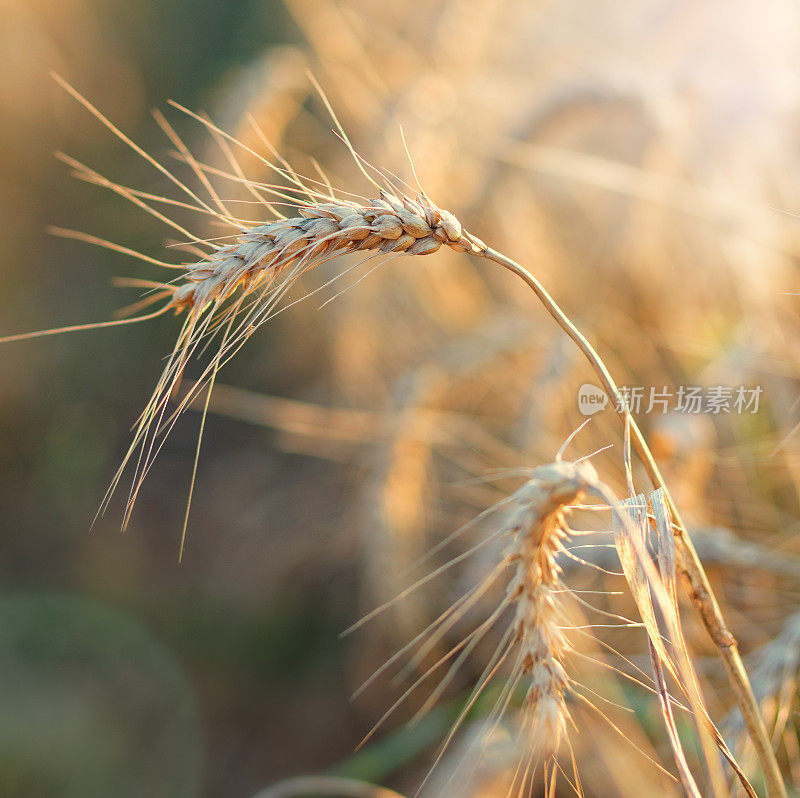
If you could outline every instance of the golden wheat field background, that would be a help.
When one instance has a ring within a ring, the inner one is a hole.
[[[290,285],[283,306],[216,375],[208,406],[183,555],[178,554],[205,395],[195,399],[162,446],[123,533],[128,481],[89,528],[182,324],[169,313],[145,323],[0,344],[0,795],[36,798],[271,798],[310,795],[411,796],[496,797],[511,795],[661,796],[685,791],[651,683],[650,644],[641,626],[592,619],[599,641],[588,641],[579,615],[568,672],[594,706],[569,699],[569,740],[558,781],[521,776],[513,719],[485,727],[503,693],[489,689],[472,705],[433,772],[438,750],[491,662],[498,640],[479,638],[431,708],[432,683],[409,695],[360,749],[361,741],[415,680],[470,632],[472,615],[459,615],[409,666],[383,669],[354,700],[360,686],[500,561],[491,519],[482,519],[454,542],[448,536],[518,489],[522,471],[553,463],[564,441],[586,420],[577,397],[597,375],[532,293],[497,265],[446,246],[425,257],[328,260]],[[75,178],[52,154],[60,151],[142,196],[182,198],[175,185],[106,129],[49,75],[56,72],[145,150],[198,188],[185,154],[150,115],[158,107],[238,218],[268,222],[251,186],[271,178],[267,140],[302,175],[372,199],[374,192],[335,129],[325,97],[363,161],[414,183],[473,234],[530,270],[595,346],[620,386],[644,388],[642,405],[632,409],[676,503],[744,660],[788,796],[800,794],[800,391],[800,4],[793,2],[506,0],[138,0],[0,0],[0,335],[106,320],[140,298],[140,288],[115,279],[163,280],[153,265],[46,230],[75,230],[157,258],[188,258],[181,235],[112,191]],[[677,587],[682,630],[705,705],[757,795],[780,795],[765,781],[716,648],[682,584]],[[586,512],[574,518],[578,531],[607,530],[577,557],[559,559],[564,583],[611,619],[639,618],[614,547],[610,514]],[[627,495],[623,427],[609,405],[574,436],[563,456],[590,459],[606,490]],[[719,794],[746,795],[745,788],[703,746],[703,734],[676,704],[677,735],[703,795]],[[732,391],[728,408],[690,414],[649,402],[651,389],[674,398],[684,389]],[[174,202],[158,208],[213,242],[227,234],[219,220]],[[353,632],[340,633],[452,559],[453,565]],[[758,392],[757,412],[736,412],[736,389]],[[240,147],[168,103],[170,99],[210,119]],[[653,490],[635,456],[629,477],[637,493]],[[208,354],[187,365],[185,386],[202,377]],[[499,598],[489,589],[473,609],[491,613]]]

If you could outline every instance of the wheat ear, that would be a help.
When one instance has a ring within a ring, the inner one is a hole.
[[[518,507],[509,520],[507,529],[512,538],[509,560],[516,563],[515,573],[507,588],[507,596],[515,605],[514,631],[522,653],[521,669],[528,679],[527,701],[530,707],[527,722],[535,748],[546,758],[554,757],[566,730],[568,715],[564,697],[569,682],[563,663],[568,646],[563,630],[561,569],[556,561],[567,535],[565,517],[568,506],[575,503],[582,493],[598,482],[597,474],[589,464],[559,462],[534,469],[532,477],[510,499]]]
[[[420,194],[414,199],[402,193],[380,189],[378,198],[358,204],[304,185],[292,174],[287,175],[301,186],[293,194],[273,189],[272,194],[291,200],[298,216],[242,229],[234,243],[217,249],[195,263],[185,267],[178,285],[164,284],[161,288],[172,293],[165,307],[186,315],[183,330],[160,381],[134,432],[134,439],[106,497],[110,497],[124,469],[138,450],[140,456],[124,520],[127,524],[139,489],[159,446],[177,418],[207,384],[211,389],[219,368],[232,357],[255,330],[276,313],[280,300],[302,274],[342,254],[365,252],[419,255],[432,254],[444,244],[462,252],[469,248],[457,219]],[[181,380],[184,367],[202,339],[219,334],[222,339],[208,367],[172,413],[165,418],[166,404]],[[299,202],[296,194],[302,191],[314,201]],[[182,551],[188,517],[188,504],[180,546]]]
[[[511,787],[519,781],[521,795],[536,771],[535,762],[543,763],[545,780],[554,789],[557,752],[566,735],[570,718],[566,700],[574,685],[564,664],[571,647],[568,637],[571,624],[564,600],[570,593],[563,584],[558,560],[569,534],[566,519],[572,505],[601,484],[591,464],[560,461],[524,471],[527,479],[519,489],[482,513],[476,521],[504,508],[509,512],[503,523],[488,537],[424,577],[393,600],[373,611],[351,628],[357,628],[459,562],[496,540],[505,542],[500,560],[476,585],[378,669],[357,691],[357,695],[401,656],[417,648],[404,673],[420,665],[458,621],[468,614],[505,574],[510,574],[500,603],[459,642],[426,670],[381,717],[363,741],[368,740],[406,699],[446,664],[450,665],[414,717],[416,721],[433,707],[472,651],[498,625],[503,626],[498,644],[440,748],[421,788],[435,770],[470,711],[503,670],[508,671],[493,709],[484,722],[492,727],[499,723],[520,687],[525,690],[519,741],[521,756]],[[469,525],[452,534],[451,539],[465,531]]]
[[[437,207],[421,194],[415,199],[381,190],[379,197],[365,204],[341,200],[297,205],[298,217],[279,220],[243,231],[236,242],[187,267],[168,304],[177,311],[188,310],[201,313],[214,303],[221,303],[241,287],[246,293],[256,290],[293,267],[304,271],[335,255],[369,251],[423,255],[435,252],[444,244],[464,252],[469,245],[461,240],[461,225],[452,214]]]

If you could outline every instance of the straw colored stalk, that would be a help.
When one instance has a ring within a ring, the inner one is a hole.
[[[624,425],[626,441],[632,440],[635,449],[654,487],[663,489],[665,499],[672,521],[678,556],[678,567],[689,584],[689,594],[722,658],[729,681],[763,771],[769,796],[785,798],[787,794],[782,775],[735,639],[727,626],[716,598],[675,502],[641,431],[632,416],[609,370],[596,350],[532,273],[516,262],[486,245],[483,241],[465,231],[464,238],[471,243],[470,254],[493,261],[520,277],[534,292],[551,315],[584,354],[594,370],[603,389],[615,407]]]
[[[67,83],[56,76],[56,80],[106,126],[189,197],[189,203],[171,201],[117,185],[70,159],[81,177],[114,190],[188,237],[199,257],[192,264],[168,264],[117,245],[84,235],[86,240],[141,257],[146,261],[182,271],[177,283],[151,283],[155,293],[136,307],[165,299],[159,310],[132,318],[6,337],[1,342],[75,330],[143,321],[171,310],[186,311],[183,327],[151,399],[135,427],[133,442],[101,506],[102,512],[132,458],[137,465],[123,523],[128,522],[137,494],[161,445],[177,419],[205,385],[209,388],[205,407],[219,369],[263,322],[271,317],[290,286],[304,272],[335,256],[350,252],[430,254],[444,245],[495,262],[522,278],[591,363],[606,393],[619,409],[619,415],[655,488],[663,488],[674,525],[679,566],[690,584],[690,595],[719,651],[760,761],[770,796],[786,796],[783,780],[734,638],[727,627],[701,563],[649,447],[625,405],[614,380],[598,353],[531,272],[464,230],[453,215],[435,206],[422,190],[413,200],[382,172],[366,165],[353,149],[338,122],[334,119],[360,170],[379,193],[378,199],[354,202],[335,193],[326,179],[303,182],[282,158],[276,166],[196,114],[177,106],[207,127],[230,162],[232,173],[212,170],[198,163],[162,116],[156,119],[211,197],[207,202],[125,135]],[[280,218],[271,202],[286,202],[297,208],[297,216],[268,223],[248,223],[232,214],[209,182],[209,172],[236,181]],[[208,214],[234,231],[234,243],[223,247],[195,235],[151,206],[162,200]],[[216,353],[200,378],[171,414],[166,415],[168,400],[180,382],[185,365],[204,338],[220,337]],[[278,187],[246,180],[226,141],[239,145],[277,172],[283,182]],[[184,536],[192,492],[191,487],[184,525]],[[195,474],[202,431],[195,459]]]

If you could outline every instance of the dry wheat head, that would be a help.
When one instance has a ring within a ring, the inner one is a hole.
[[[444,244],[464,251],[468,246],[462,242],[461,225],[454,215],[437,207],[421,194],[415,199],[381,190],[380,197],[365,205],[343,200],[298,205],[296,217],[278,220],[243,231],[236,243],[222,248],[203,260],[186,268],[185,281],[175,288],[170,304],[178,311],[186,308],[205,309],[210,303],[225,301],[239,286],[248,292],[269,281],[295,264],[304,271],[335,255],[369,251],[423,255],[435,252]]]
[[[547,757],[554,756],[566,729],[567,713],[564,697],[569,681],[562,661],[569,646],[563,630],[564,619],[561,609],[563,589],[560,579],[560,568],[556,561],[567,536],[565,518],[569,506],[599,481],[594,468],[588,464],[558,462],[535,469],[531,478],[511,498],[517,507],[507,523],[506,532],[511,536],[510,559],[516,563],[515,573],[507,589],[507,595],[515,604],[515,634],[523,654],[521,666],[529,681],[526,699],[530,709],[526,721],[534,744]]]

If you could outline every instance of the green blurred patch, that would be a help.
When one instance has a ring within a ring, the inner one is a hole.
[[[158,620],[164,638],[169,641],[171,649],[206,671],[235,672],[271,690],[276,681],[298,683],[319,666],[330,667],[330,660],[339,650],[337,632],[344,625],[339,617],[325,611],[326,603],[312,595],[307,602],[289,602],[260,609],[204,594],[182,598],[172,606],[167,614],[162,611]]]
[[[0,601],[0,765],[1,794],[21,798],[145,798],[193,798],[201,794],[202,750],[198,712],[193,694],[184,675],[167,652],[143,627],[117,609],[64,594],[16,596]]]

